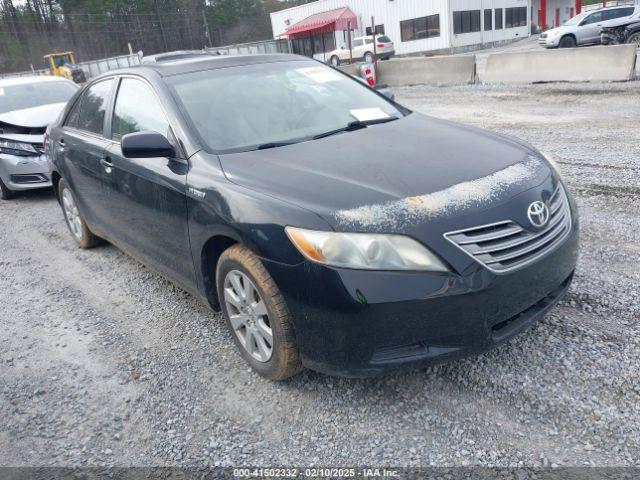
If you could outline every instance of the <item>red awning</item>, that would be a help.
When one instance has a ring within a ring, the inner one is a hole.
[[[357,29],[357,19],[355,14],[347,7],[337,9],[323,12],[312,15],[286,29],[285,34],[290,37],[294,36],[298,37],[307,32],[310,33],[315,30],[320,30],[323,32],[327,32],[339,30],[346,30],[349,22],[351,29]]]

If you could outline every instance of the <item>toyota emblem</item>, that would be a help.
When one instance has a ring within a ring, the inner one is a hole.
[[[545,227],[549,220],[550,214],[548,206],[544,202],[540,201],[537,201],[530,204],[527,211],[527,215],[530,222],[534,227],[539,228]]]

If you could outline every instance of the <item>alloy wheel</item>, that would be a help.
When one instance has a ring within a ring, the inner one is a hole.
[[[244,349],[256,360],[260,362],[268,362],[273,352],[273,332],[269,320],[266,304],[252,281],[247,275],[237,270],[227,272],[224,282],[224,299],[228,316],[234,332]]]
[[[83,233],[82,222],[75,200],[69,189],[65,188],[63,191],[62,200],[66,221],[72,233],[77,240],[81,242]]]

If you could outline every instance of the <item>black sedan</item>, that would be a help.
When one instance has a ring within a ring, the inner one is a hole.
[[[270,379],[284,379],[305,367],[337,375],[372,375],[406,366],[419,366],[483,351],[521,332],[542,316],[567,291],[575,268],[578,246],[578,225],[575,205],[552,163],[525,142],[411,112],[340,72],[301,56],[263,55],[182,60],[112,72],[92,80],[72,101],[48,134],[48,152],[52,161],[52,179],[73,239],[84,249],[107,240],[202,299],[215,310],[222,309],[240,353],[257,372]]]

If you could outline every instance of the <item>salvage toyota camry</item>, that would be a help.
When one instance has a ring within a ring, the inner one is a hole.
[[[302,57],[285,54],[181,60],[111,72],[93,80],[72,100],[58,122],[49,129],[48,149],[53,163],[52,177],[69,229],[80,247],[89,248],[106,239],[223,312],[239,352],[257,373],[271,379],[285,379],[305,367],[336,375],[368,376],[407,366],[415,367],[483,351],[523,331],[549,310],[568,288],[574,271],[578,245],[578,221],[575,205],[552,162],[523,141],[411,112],[339,71]]]

